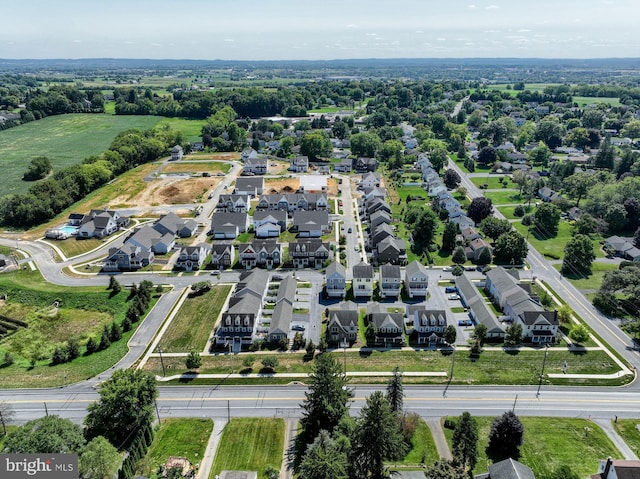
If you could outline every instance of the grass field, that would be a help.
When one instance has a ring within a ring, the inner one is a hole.
[[[618,419],[613,425],[616,430],[635,454],[640,455],[640,432],[638,428],[640,424],[640,419]]]
[[[491,176],[481,177],[474,177],[470,178],[474,185],[480,187],[481,185],[488,184],[487,189],[515,188],[517,187],[510,179],[507,175],[492,175]],[[503,188],[503,183],[499,181],[503,179],[503,178],[507,180],[506,182],[507,186]]]
[[[485,197],[490,198],[492,201],[493,205],[510,204],[518,204],[522,203],[523,199],[522,195],[519,194],[518,190],[512,189],[506,189],[503,191],[486,191],[483,193]]]
[[[505,385],[528,384],[538,384],[544,351],[540,350],[523,350],[515,353],[508,353],[501,351],[484,351],[478,360],[473,361],[465,350],[456,353],[453,384],[501,384]],[[397,365],[404,372],[449,372],[451,368],[451,356],[438,351],[398,351],[389,350],[368,352],[346,352],[347,371],[373,372],[390,371]],[[546,373],[562,373],[562,366],[566,359],[569,373],[593,373],[610,374],[619,370],[614,361],[603,351],[587,351],[583,353],[572,353],[561,347],[549,349],[545,369]],[[302,353],[278,354],[279,365],[276,369],[276,373],[310,373],[312,364]],[[202,356],[201,373],[229,373],[231,367],[228,354]],[[185,370],[184,358],[164,357],[165,366],[177,372]],[[449,379],[445,377],[430,377],[416,378],[404,377],[405,382],[434,383],[444,383]],[[150,358],[144,369],[158,375],[162,373],[162,367],[158,358]],[[353,378],[351,382],[369,382],[377,380],[372,377]],[[544,383],[553,383],[566,384],[566,381],[546,378]],[[336,350],[336,354],[340,354],[340,361],[344,360],[343,350]],[[585,381],[576,381],[582,385]]]
[[[202,126],[206,125],[206,120],[192,120],[180,118],[164,118],[158,122],[156,126],[160,128],[166,125],[168,125],[171,129],[181,131],[189,142],[193,142],[202,141]]]
[[[420,419],[417,428],[411,441],[412,445],[411,449],[402,461],[397,462],[392,465],[390,469],[400,469],[403,467],[419,467],[423,464],[430,465],[440,459],[436,447],[431,431],[425,421]]]
[[[159,467],[165,464],[169,456],[185,457],[194,465],[201,463],[209,438],[213,429],[213,423],[211,419],[184,418],[180,419],[163,419],[146,456],[142,461],[137,473],[153,479],[160,478]]]
[[[621,106],[620,99],[616,97],[591,97],[573,96],[573,102],[578,103],[578,106],[582,108],[582,107],[593,104],[604,103],[608,104],[611,106]]]
[[[163,336],[159,344],[165,352],[186,352],[193,350],[200,352],[204,350],[206,343],[212,332],[216,321],[223,305],[231,289],[231,285],[223,286],[219,284],[206,293],[185,300]]]
[[[521,456],[518,460],[531,468],[536,477],[551,477],[551,472],[564,464],[580,477],[584,478],[597,471],[599,460],[606,457],[621,458],[621,454],[598,425],[585,419],[567,418],[519,417],[525,429],[523,445],[520,450]],[[491,462],[487,457],[485,450],[488,445],[488,438],[491,424],[494,418],[490,417],[475,417],[478,424],[478,462],[473,474],[486,473]],[[450,445],[453,431],[448,429],[443,429]]]
[[[65,240],[47,240],[52,244],[58,247],[64,254],[68,258],[83,254],[96,248],[103,244],[102,240],[93,238],[81,240],[77,240],[74,236]]]
[[[50,158],[55,171],[81,162],[84,158],[104,152],[118,133],[129,128],[150,129],[160,120],[157,116],[117,116],[105,114],[71,114],[49,117],[0,132],[0,150],[2,154],[0,161],[3,171],[3,180],[0,185],[0,196],[12,193],[24,193],[32,183],[20,180],[28,164],[34,157],[43,156]]]
[[[272,466],[279,471],[281,467],[284,449],[284,434],[285,424],[283,419],[259,418],[234,418],[225,426],[209,478],[213,479],[223,470],[233,470],[258,471],[259,479],[266,479],[265,471],[268,466]]]
[[[515,206],[498,206],[497,209],[508,219],[514,219],[518,220],[522,218],[516,216],[514,213]],[[536,207],[532,206],[527,206],[526,204],[522,204],[526,214],[533,213]]]
[[[595,290],[599,289],[606,272],[618,269],[618,265],[614,264],[597,262],[592,262],[592,274],[587,278],[565,275],[565,276],[578,290]],[[554,265],[555,269],[559,271],[562,265],[558,264],[559,265]]]
[[[553,237],[546,237],[542,235],[534,229],[531,229],[531,233],[528,236],[528,240],[536,250],[546,257],[552,259],[560,259],[564,258],[564,248],[573,235],[571,224],[566,221],[560,221],[557,235]],[[601,258],[605,256],[600,244],[601,237],[597,236],[592,236],[592,240],[594,247],[594,252],[597,258]],[[520,222],[516,222],[512,225],[526,238],[529,230],[527,226],[523,226]]]
[[[169,163],[161,169],[161,173],[165,174],[172,173],[180,173],[199,174],[203,172],[213,173],[214,174],[219,172],[228,173],[231,167],[229,163],[210,161],[199,161],[197,162],[181,162]]]

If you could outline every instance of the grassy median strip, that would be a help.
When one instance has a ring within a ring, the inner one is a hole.
[[[519,417],[525,429],[524,444],[520,449],[521,455],[518,460],[531,468],[536,477],[551,477],[551,473],[561,466],[566,465],[580,477],[587,477],[598,469],[599,460],[607,457],[622,458],[621,454],[604,432],[598,425],[586,419],[537,417]],[[478,423],[478,462],[473,474],[487,473],[491,460],[486,453],[490,428],[494,417],[475,417]],[[444,429],[447,440],[451,447],[453,430]]]
[[[209,479],[213,479],[223,470],[234,470],[257,471],[259,479],[266,479],[265,470],[270,466],[279,471],[281,467],[284,449],[284,439],[285,423],[283,419],[261,418],[234,418],[225,426]]]
[[[616,430],[630,448],[636,455],[640,455],[640,430],[637,428],[640,427],[640,419],[619,419],[613,424]]]

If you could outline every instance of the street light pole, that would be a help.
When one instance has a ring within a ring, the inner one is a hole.
[[[537,390],[536,397],[539,397],[541,387],[544,375],[545,366],[548,353],[548,345],[549,344],[545,345],[545,352],[543,357],[542,370],[540,375],[538,388]]]
[[[158,345],[158,350],[160,359],[163,372],[163,376],[166,376],[165,367],[163,360],[162,354],[162,350]]]

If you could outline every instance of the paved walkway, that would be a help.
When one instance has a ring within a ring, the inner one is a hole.
[[[607,435],[622,454],[626,460],[637,460],[638,458],[636,455],[622,438],[617,432],[613,425],[611,420],[602,419],[598,419],[593,421],[600,426]]]
[[[290,418],[285,421],[285,432],[284,445],[283,458],[280,475],[280,479],[293,479],[293,469],[289,463],[289,451],[293,449],[297,434],[298,424],[298,420]]]
[[[208,479],[214,460],[219,443],[221,438],[222,432],[227,423],[227,421],[223,419],[216,419],[213,430],[210,436],[205,452],[204,456],[200,465],[196,479]]]
[[[452,455],[441,425],[441,417],[427,417],[429,418],[424,418],[430,430],[435,443],[438,454],[442,459],[450,460],[452,459]]]

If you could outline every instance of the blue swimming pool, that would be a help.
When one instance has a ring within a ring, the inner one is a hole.
[[[78,230],[78,228],[77,226],[65,225],[62,227],[58,229],[68,235],[76,235]]]

